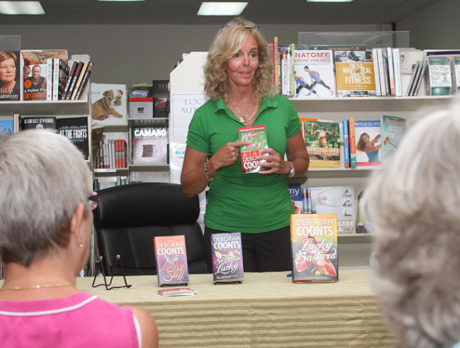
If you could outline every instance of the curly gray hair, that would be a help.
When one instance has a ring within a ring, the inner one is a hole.
[[[394,156],[371,176],[370,184],[365,194],[365,205],[375,237],[374,251],[377,261],[372,272],[371,285],[379,301],[384,321],[397,340],[397,347],[446,347],[460,340],[460,259],[458,255],[460,247],[460,100],[443,109],[422,112],[418,116],[423,117],[405,136]]]

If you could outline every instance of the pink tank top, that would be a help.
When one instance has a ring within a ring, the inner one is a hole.
[[[0,300],[0,347],[28,347],[41,348],[58,347],[62,348],[66,347],[119,347],[127,348],[140,346],[137,333],[137,329],[131,308],[108,303],[86,292],[79,292],[71,296],[57,299],[30,301],[10,301]]]

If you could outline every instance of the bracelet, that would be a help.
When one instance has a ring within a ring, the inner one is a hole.
[[[209,176],[208,165],[208,159],[206,159],[206,161],[204,163],[204,172],[206,179],[207,177],[208,182],[210,182],[214,180],[214,178],[211,178],[210,174]]]
[[[291,178],[295,176],[295,169],[294,165],[292,161],[288,161],[288,162],[290,166],[290,170],[288,174],[288,177]]]

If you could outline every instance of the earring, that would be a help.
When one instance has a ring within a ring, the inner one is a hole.
[[[79,245],[80,248],[83,248],[84,246],[83,242],[82,244],[81,242]]]

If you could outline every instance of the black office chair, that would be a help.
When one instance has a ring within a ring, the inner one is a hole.
[[[99,253],[102,257],[101,264],[105,275],[141,275],[156,274],[156,268],[153,241],[154,236],[181,235],[185,237],[189,273],[208,273],[204,259],[205,255],[204,250],[203,234],[200,225],[196,222],[200,212],[198,197],[188,198],[183,192],[180,184],[160,183],[138,183],[104,189],[98,192],[99,205],[94,212],[94,223],[96,231]]]

